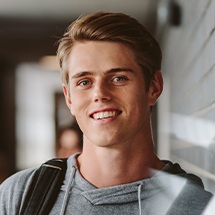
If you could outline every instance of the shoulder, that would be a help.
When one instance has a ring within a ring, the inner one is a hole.
[[[182,169],[180,165],[178,163],[174,163],[174,165],[171,161],[165,160],[166,161],[162,161],[166,164],[166,169],[165,167],[164,172],[168,173],[172,175],[179,176],[177,177],[185,178],[189,183],[197,185],[203,188],[204,188],[204,185],[202,181],[198,176],[191,173],[187,173],[186,171]]]
[[[30,179],[35,170],[35,168],[31,168],[33,169],[28,169],[20,171],[14,174],[5,180],[0,186],[0,193],[2,193],[6,188],[7,192],[9,188],[9,190],[19,189],[17,190],[21,190],[29,183],[27,183]]]
[[[170,211],[174,213],[170,213],[170,214],[191,215],[198,215],[202,214],[202,213],[208,205],[213,196],[211,193],[205,190],[200,186],[195,184],[192,184],[188,182],[183,188],[178,196],[173,203],[170,210]],[[177,212],[177,213],[174,212],[178,211]]]
[[[11,176],[3,182],[0,186],[0,203],[1,201],[0,210],[0,214],[16,214],[16,210],[19,208],[24,194],[27,188],[28,187],[34,172],[35,172],[35,168],[33,169],[29,169],[18,172]]]
[[[165,162],[169,167],[164,170],[165,173],[169,173],[169,179],[173,178],[177,178],[177,182],[183,180],[182,186],[181,186],[179,194],[176,197],[170,209],[171,212],[174,212],[171,214],[180,214],[180,215],[184,214],[189,215],[193,214],[198,215],[196,214],[201,214],[202,212],[207,206],[209,202],[213,196],[212,193],[209,192],[204,189],[204,186],[202,180],[197,176],[193,174],[187,172],[181,168],[179,164],[175,163],[175,164],[169,161],[165,161]],[[168,180],[169,184],[171,180]]]

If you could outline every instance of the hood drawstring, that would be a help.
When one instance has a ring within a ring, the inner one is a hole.
[[[139,183],[141,184],[138,186],[138,197],[139,211],[139,215],[142,215],[142,211],[141,202],[141,189],[143,185],[143,183]]]
[[[72,166],[72,169],[69,179],[66,189],[65,194],[63,200],[63,204],[61,208],[60,215],[64,215],[65,213],[66,208],[69,196],[70,188],[71,190],[72,185],[76,170],[76,167],[74,166]]]

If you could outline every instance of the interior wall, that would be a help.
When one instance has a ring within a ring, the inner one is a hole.
[[[58,92],[62,92],[61,85],[61,80],[59,71],[52,70],[48,70],[36,63],[25,63],[19,65],[16,70],[16,87],[15,91],[16,101],[16,136],[17,140],[16,149],[16,169],[20,170],[32,167],[38,166],[47,160],[56,156],[55,147],[55,94]]]
[[[14,68],[13,64],[9,64],[0,62],[0,183],[7,177],[16,171],[15,166],[15,147],[16,143],[15,132],[15,101],[14,103],[15,96],[14,91],[15,85],[14,72]]]
[[[168,80],[167,90],[169,95],[168,102],[169,113],[166,119],[162,116],[163,112],[160,112],[160,117],[163,121],[159,123],[161,127],[167,124],[169,131],[167,144],[169,145],[163,155],[169,156],[170,159],[181,164],[189,172],[193,172],[200,176],[203,180],[207,189],[214,192],[215,190],[215,123],[215,93],[214,93],[215,79],[215,0],[209,0],[201,1],[191,0],[187,1],[181,0],[176,1],[181,9],[181,22],[179,26],[173,26],[167,23],[160,39],[164,55],[163,64],[163,71],[164,75]],[[161,148],[166,143],[159,143]]]

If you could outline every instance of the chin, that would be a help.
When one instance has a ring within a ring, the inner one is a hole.
[[[110,135],[103,135],[99,137],[98,136],[93,138],[92,138],[90,142],[94,145],[100,147],[110,147],[116,145],[119,141],[116,140],[120,140],[118,138],[114,137],[110,137]]]

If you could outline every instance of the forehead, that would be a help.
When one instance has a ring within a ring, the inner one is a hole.
[[[80,70],[77,72],[88,70],[94,71],[95,70],[108,70],[112,67],[138,67],[135,56],[132,50],[125,45],[121,43],[114,42],[92,41],[87,41],[85,42],[77,42],[73,47],[70,54],[69,59],[68,65],[69,67],[69,71],[73,73],[77,70]]]

